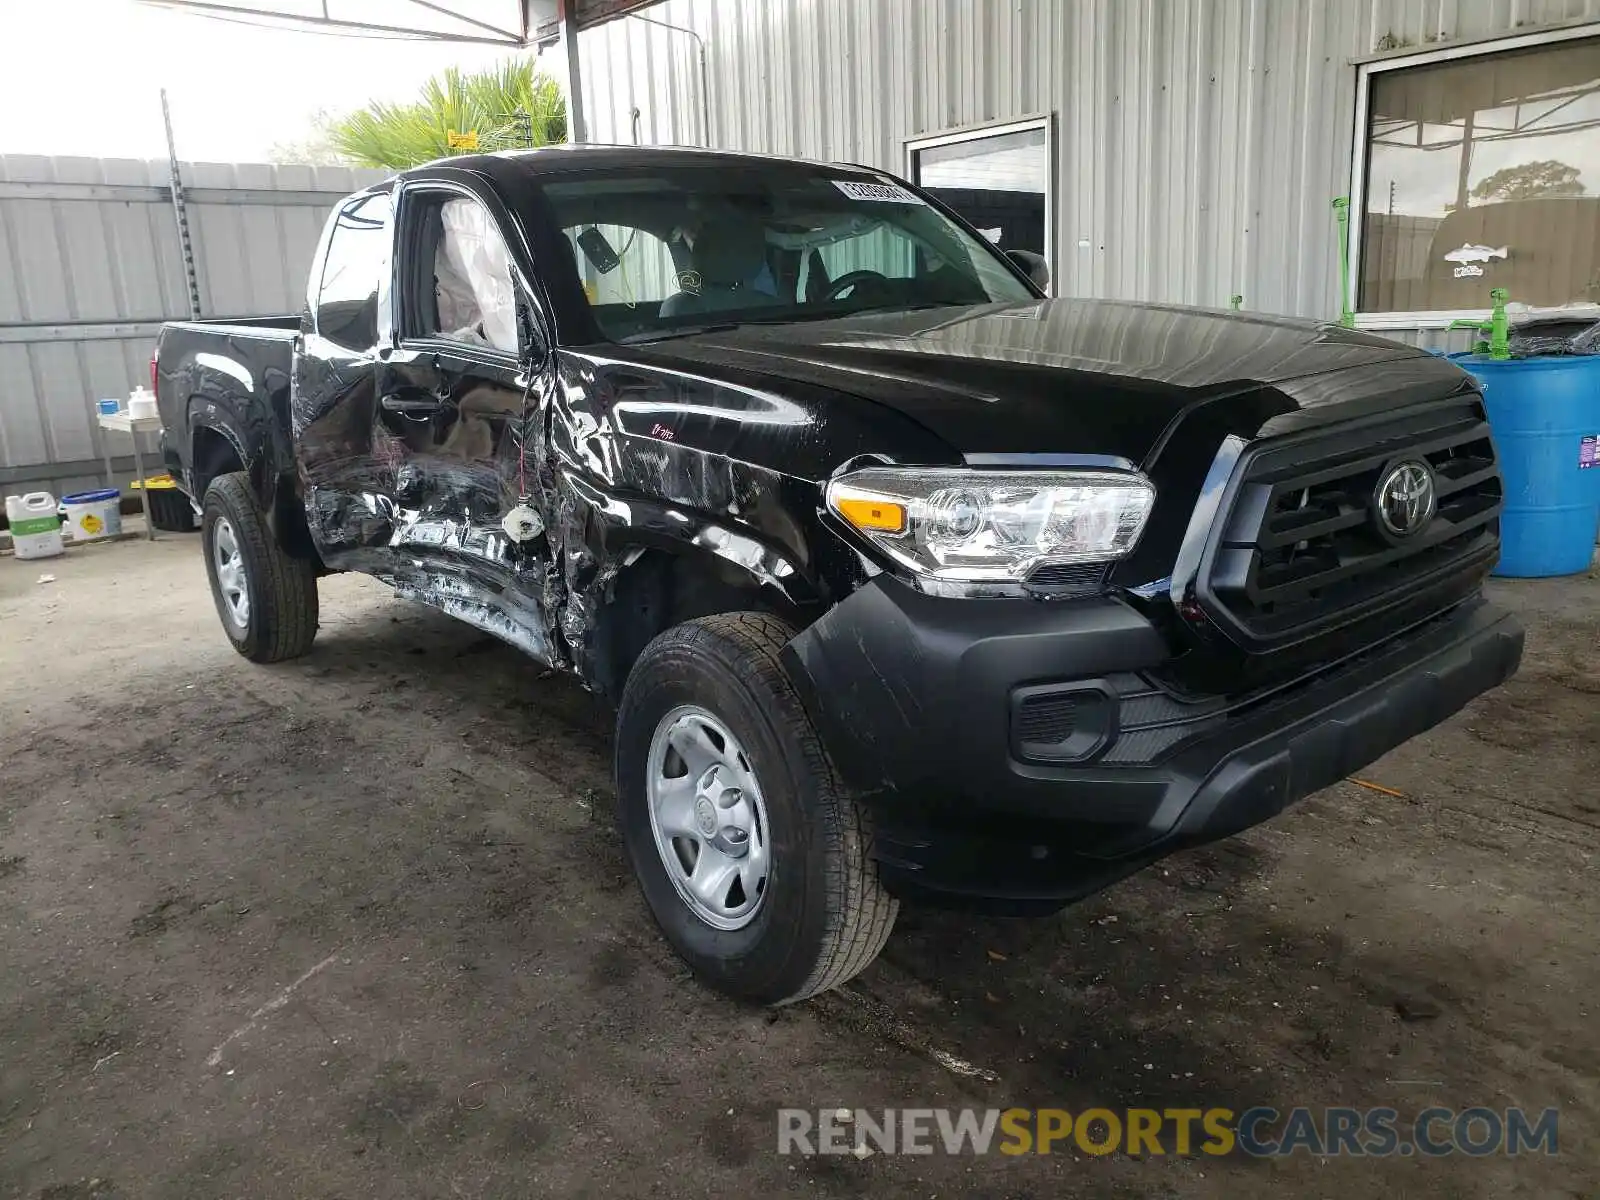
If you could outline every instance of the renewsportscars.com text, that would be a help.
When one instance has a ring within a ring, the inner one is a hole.
[[[1345,1157],[1558,1154],[1558,1110],[1429,1107],[1408,1115],[1387,1107],[1297,1107],[1284,1111],[1261,1105],[1238,1112],[1225,1108],[1176,1108],[1000,1109],[946,1108],[777,1110],[778,1153],[806,1155],[928,1154],[967,1155],[1088,1154],[1276,1157],[1297,1154]]]

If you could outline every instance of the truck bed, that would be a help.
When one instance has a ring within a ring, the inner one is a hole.
[[[184,321],[170,321],[163,324],[170,328],[188,328],[206,331],[221,329],[238,329],[275,336],[285,330],[291,335],[300,329],[301,318],[297,313],[254,317],[206,318]]]
[[[301,319],[296,314],[258,317],[175,321],[164,323],[157,344],[155,382],[163,433],[163,455],[166,465],[187,492],[199,499],[209,479],[222,471],[268,464],[275,472],[286,452],[288,386]]]

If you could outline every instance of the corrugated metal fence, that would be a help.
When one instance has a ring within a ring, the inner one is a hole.
[[[1327,318],[1338,314],[1338,265],[1330,201],[1351,188],[1356,74],[1352,59],[1600,17],[1600,0],[670,0],[643,15],[691,29],[705,45],[704,87],[695,37],[632,17],[586,32],[582,44],[587,109],[595,141],[696,144],[867,164],[902,173],[904,140],[948,128],[1052,113],[1057,131],[1055,246],[1057,293],[1221,306],[1238,292],[1249,309]]]
[[[91,412],[98,397],[123,397],[148,378],[148,361],[161,320],[188,317],[187,292],[171,202],[168,162],[0,155],[0,489],[12,493],[25,484],[41,484],[58,493],[99,483],[103,442]],[[295,312],[303,307],[307,269],[326,213],[339,198],[386,173],[343,168],[195,163],[180,168],[187,199],[203,316],[233,317]],[[110,447],[119,476],[132,469],[128,438],[112,433]]]

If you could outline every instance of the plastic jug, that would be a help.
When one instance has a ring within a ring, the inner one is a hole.
[[[129,417],[136,420],[156,417],[158,413],[156,395],[140,384],[130,396],[126,410]]]
[[[50,494],[42,491],[6,497],[6,513],[11,532],[15,556],[19,559],[34,559],[58,556],[64,552],[60,518],[56,499]]]

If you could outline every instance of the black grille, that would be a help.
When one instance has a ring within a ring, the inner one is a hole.
[[[1015,723],[1015,733],[1017,740],[1025,745],[1043,745],[1050,746],[1066,741],[1076,730],[1076,712],[1078,704],[1075,695],[1041,695],[1027,698],[1019,706]]]
[[[1209,588],[1216,604],[1251,636],[1267,642],[1300,636],[1323,625],[1355,619],[1398,600],[1414,601],[1445,577],[1456,578],[1463,568],[1488,567],[1497,551],[1502,484],[1481,401],[1473,397],[1385,422],[1270,444],[1248,461],[1213,564]],[[1402,540],[1385,534],[1375,517],[1373,499],[1380,482],[1398,463],[1425,461],[1433,473],[1438,511],[1422,530]]]

